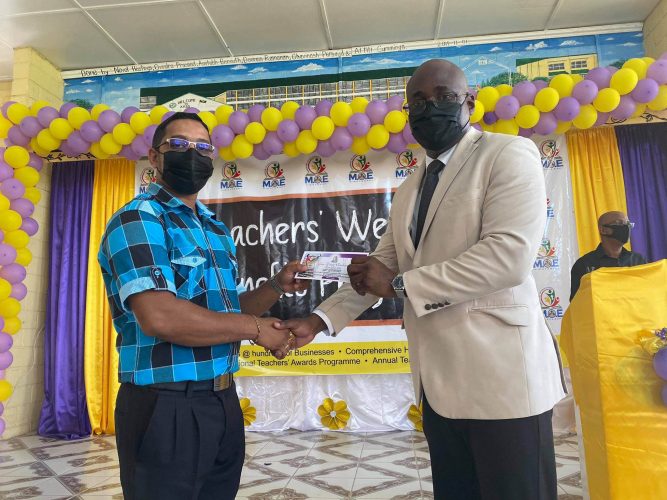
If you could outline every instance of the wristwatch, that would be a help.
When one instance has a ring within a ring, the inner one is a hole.
[[[269,283],[273,290],[277,293],[282,297],[282,295],[286,293],[285,292],[280,286],[277,281],[276,275],[270,276]]]
[[[403,279],[402,274],[398,274],[392,281],[391,284],[394,290],[399,298],[407,298],[407,292],[405,288]]]

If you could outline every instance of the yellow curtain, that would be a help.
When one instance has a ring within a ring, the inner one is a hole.
[[[119,386],[117,374],[118,368],[118,355],[115,347],[116,333],[113,327],[106,292],[97,259],[99,247],[107,222],[115,212],[133,198],[135,185],[135,163],[122,159],[96,161],[93,192],[90,237],[89,262],[87,283],[84,361],[86,393],[89,416],[94,434],[113,434],[115,430],[114,419],[115,402]]]
[[[590,252],[599,244],[600,240],[597,224],[598,217],[607,211],[620,211],[627,212],[623,175],[616,137],[612,127],[600,127],[566,134],[573,191],[578,243],[580,255]]]

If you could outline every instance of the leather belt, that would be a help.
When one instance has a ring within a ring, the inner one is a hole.
[[[214,392],[226,390],[233,384],[233,374],[227,373],[216,377],[213,379],[202,381],[189,381],[171,382],[151,384],[144,387],[153,389],[180,392],[186,392],[190,391],[194,392],[203,391],[214,391]]]

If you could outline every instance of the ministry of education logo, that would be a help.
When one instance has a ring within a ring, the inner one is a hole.
[[[263,180],[262,187],[266,189],[285,187],[286,183],[284,172],[279,162],[273,161],[268,163],[265,167],[265,179]]]
[[[395,171],[395,177],[399,179],[403,179],[407,177],[413,173],[416,169],[418,161],[412,150],[407,149],[396,155],[396,160],[398,165]]]
[[[556,320],[561,319],[564,313],[563,308],[560,304],[560,299],[557,295],[553,287],[545,287],[539,293],[539,297],[544,317],[549,320]]]
[[[241,177],[241,173],[236,162],[225,162],[222,168],[222,174],[223,178],[220,183],[220,189],[231,190],[238,189],[242,189],[243,185],[243,180]]]
[[[150,184],[156,181],[155,170],[149,167],[143,169],[140,175],[140,183],[139,192],[144,193],[146,192]]]
[[[326,171],[326,165],[323,161],[321,156],[317,155],[309,158],[306,163],[306,169],[305,184],[323,184],[328,183],[328,174]]]
[[[538,251],[538,255],[534,263],[533,270],[545,269],[555,269],[559,267],[559,259],[556,253],[556,248],[548,238],[544,238]]]
[[[563,157],[561,156],[557,141],[554,139],[548,139],[541,142],[539,148],[542,161],[542,165],[544,169],[561,169],[564,165]]]
[[[371,164],[365,155],[354,155],[351,160],[350,163],[351,170],[348,178],[350,182],[370,181],[374,179],[374,173],[371,168]]]

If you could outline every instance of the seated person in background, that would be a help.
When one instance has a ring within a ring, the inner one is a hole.
[[[645,264],[646,260],[641,254],[627,250],[622,246],[629,241],[630,231],[635,224],[629,221],[625,213],[618,211],[613,211],[603,214],[598,221],[598,226],[601,238],[601,242],[595,250],[579,258],[572,267],[571,274],[571,290],[570,301],[573,299],[580,285],[581,278],[586,274],[603,267],[628,267]]]

